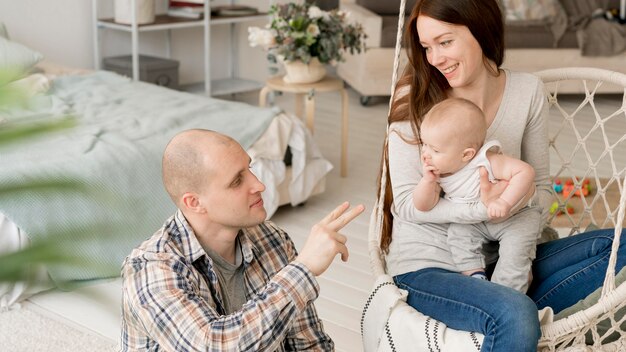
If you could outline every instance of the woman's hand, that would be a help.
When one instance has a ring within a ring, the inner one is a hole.
[[[508,181],[504,180],[499,180],[495,183],[491,183],[489,180],[487,171],[484,167],[480,167],[479,171],[480,177],[480,198],[482,202],[487,208],[491,202],[499,198],[504,191],[508,185]]]

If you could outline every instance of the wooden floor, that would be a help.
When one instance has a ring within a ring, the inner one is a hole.
[[[366,212],[345,228],[344,234],[349,238],[348,245],[350,256],[348,263],[343,263],[338,257],[326,273],[319,278],[321,293],[315,304],[327,330],[333,338],[339,351],[363,351],[360,335],[360,316],[362,308],[375,279],[371,274],[367,249],[367,236],[369,216],[375,197],[380,158],[386,126],[387,102],[382,98],[379,104],[367,107],[359,106],[359,96],[353,91],[349,90],[350,105],[349,110],[350,121],[348,155],[348,177],[342,179],[339,175],[340,137],[340,99],[337,93],[329,93],[319,94],[316,99],[315,139],[319,145],[323,154],[335,167],[327,177],[326,193],[310,198],[303,206],[280,208],[272,220],[285,229],[293,238],[298,248],[302,246],[312,226],[336,206],[346,200],[354,204],[362,203],[367,207]],[[576,145],[576,134],[562,133],[556,142],[563,146],[563,150],[573,150],[569,146]],[[276,104],[288,111],[294,110],[293,96],[288,94],[276,97]],[[235,99],[256,104],[258,98],[255,94],[235,95]],[[614,137],[623,135],[626,127],[620,127],[626,119],[622,118],[618,125],[611,132]],[[622,101],[615,97],[609,97],[600,104],[618,104]],[[588,117],[577,120],[579,124],[589,124],[593,126],[595,119]],[[626,149],[625,144],[621,144],[621,155],[622,169],[625,165]],[[558,128],[560,123],[557,115],[551,119],[551,128]],[[605,168],[600,173],[610,177],[611,167]],[[568,108],[574,109],[576,103],[573,99]],[[603,144],[600,137],[596,146],[600,148]],[[552,169],[553,175],[560,170]]]

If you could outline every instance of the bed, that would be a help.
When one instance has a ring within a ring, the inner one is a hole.
[[[33,275],[43,278],[50,276],[52,280],[36,286],[25,283],[0,286],[0,309],[6,309],[29,295],[58,283],[97,279],[118,276],[122,260],[132,249],[157,230],[176,209],[162,187],[160,167],[162,153],[166,144],[176,133],[189,128],[212,129],[229,135],[240,143],[252,158],[251,169],[267,187],[263,197],[269,218],[283,204],[298,205],[324,190],[326,175],[333,166],[322,156],[308,131],[300,120],[275,108],[264,108],[180,92],[140,82],[106,71],[71,70],[47,64],[39,67],[40,72],[11,83],[32,89],[34,105],[18,111],[0,111],[0,118],[9,123],[26,116],[34,122],[73,116],[77,122],[76,126],[63,132],[52,133],[36,139],[4,146],[0,150],[0,187],[24,180],[51,179],[70,179],[79,182],[81,190],[60,190],[49,192],[30,191],[0,198],[0,254],[25,248],[32,242],[53,236],[65,245],[66,251],[88,260],[79,266],[58,266],[33,269]],[[1,50],[12,50],[10,41],[3,38],[0,30],[0,67],[12,58]],[[30,62],[24,68],[33,66],[42,56],[33,51]],[[77,227],[90,229],[77,240],[73,236]],[[284,156],[289,146],[289,157]]]

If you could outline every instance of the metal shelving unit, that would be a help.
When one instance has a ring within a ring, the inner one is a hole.
[[[221,95],[260,89],[264,83],[237,77],[237,61],[238,53],[236,44],[232,44],[232,40],[235,36],[235,26],[239,23],[262,19],[267,19],[267,14],[262,13],[246,16],[221,16],[212,18],[209,0],[204,0],[204,14],[202,19],[193,19],[177,17],[166,15],[157,15],[153,23],[139,25],[136,21],[136,0],[131,0],[131,17],[132,21],[131,25],[116,23],[112,18],[100,19],[98,13],[98,0],[92,0],[92,14],[94,26],[94,67],[100,70],[102,58],[100,46],[102,29],[117,30],[131,33],[132,80],[139,80],[139,32],[166,31],[166,58],[171,58],[171,30],[183,28],[203,27],[204,63],[204,82],[181,86],[186,90],[196,93],[203,93],[209,95]],[[231,41],[229,67],[230,77],[225,79],[211,80],[210,69],[211,65],[210,48],[211,28],[214,25],[229,25]]]

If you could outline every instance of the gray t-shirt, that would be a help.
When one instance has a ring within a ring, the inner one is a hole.
[[[244,272],[243,259],[241,247],[238,239],[236,244],[235,261],[235,265],[229,262],[211,249],[205,249],[208,256],[212,259],[213,265],[213,269],[217,276],[226,316],[241,309],[243,305],[247,300],[245,294]]]
[[[391,242],[386,260],[389,274],[396,275],[431,267],[457,271],[453,263],[446,240],[448,224],[452,222],[459,223],[474,223],[488,220],[486,208],[481,202],[465,204],[454,204],[442,197],[434,208],[426,212],[420,212],[413,206],[412,195],[413,190],[423,175],[418,146],[406,142],[415,139],[409,121],[394,122],[390,127],[388,146],[389,150],[389,167],[394,203],[392,207],[394,218]],[[507,78],[501,103],[494,119],[488,129],[486,140],[498,139],[501,143],[503,153],[525,161],[535,168],[537,191],[532,203],[543,206],[545,221],[549,207],[550,191],[547,113],[547,105],[541,80],[532,74],[515,72],[504,70]]]

